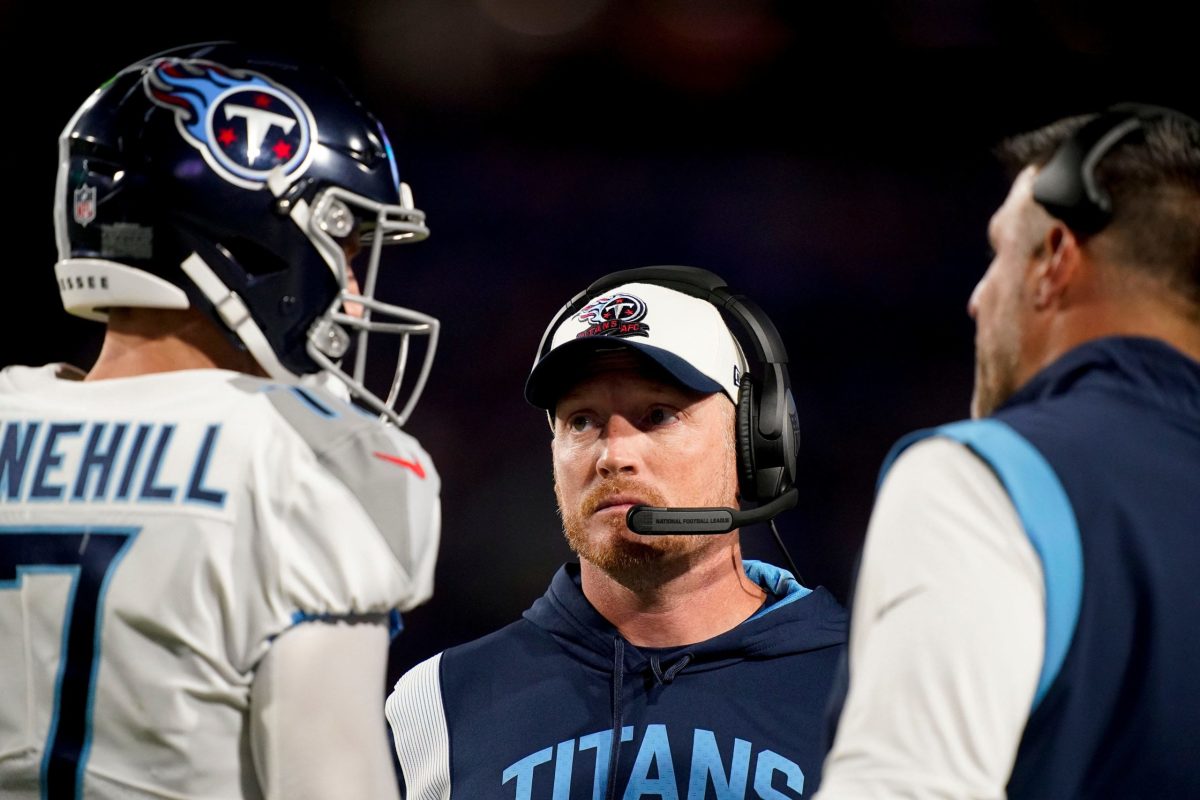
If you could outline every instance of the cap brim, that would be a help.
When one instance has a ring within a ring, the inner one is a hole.
[[[566,342],[552,350],[535,365],[525,384],[525,398],[534,407],[551,410],[569,386],[583,377],[583,359],[596,352],[620,349],[628,349],[646,356],[662,368],[686,388],[705,393],[724,392],[721,385],[672,352],[640,342],[604,336],[595,336]]]

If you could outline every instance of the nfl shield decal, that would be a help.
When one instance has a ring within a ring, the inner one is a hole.
[[[73,192],[73,207],[72,212],[75,222],[85,227],[96,218],[97,192],[96,187],[86,184],[82,184]]]
[[[185,140],[199,151],[211,168],[227,181],[249,189],[261,188],[273,170],[280,169],[287,177],[303,172],[311,160],[317,133],[314,116],[300,97],[285,87],[249,70],[232,70],[214,63],[200,60],[163,59],[147,72],[144,84],[146,93],[153,102],[174,112],[178,129]]]

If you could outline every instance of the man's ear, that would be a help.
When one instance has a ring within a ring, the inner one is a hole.
[[[1032,295],[1036,310],[1044,310],[1061,301],[1069,287],[1079,273],[1082,255],[1079,242],[1074,233],[1063,224],[1056,222],[1047,229],[1042,244],[1042,256],[1034,261]]]

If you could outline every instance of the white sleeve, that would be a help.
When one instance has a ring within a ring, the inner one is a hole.
[[[450,791],[448,727],[442,701],[440,682],[441,653],[415,666],[403,675],[386,701],[386,716],[392,730],[396,751],[403,775],[407,800],[448,800]]]
[[[369,800],[399,800],[399,787],[388,746],[386,725],[379,712],[379,700],[385,685],[389,635],[385,622],[309,622],[292,627],[276,638],[256,669],[251,691],[251,747],[265,800],[311,800],[341,797]]]
[[[1009,497],[990,468],[960,443],[933,437],[904,451],[884,480],[869,525],[854,596],[850,633],[849,691],[817,795],[822,800],[845,798],[1002,798],[1032,703],[1044,655],[1045,595],[1041,565]]]

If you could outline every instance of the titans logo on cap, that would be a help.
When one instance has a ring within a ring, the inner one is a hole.
[[[579,311],[578,321],[588,323],[588,328],[577,334],[576,338],[596,336],[617,336],[621,337],[636,336],[648,337],[650,327],[641,321],[646,316],[647,306],[645,302],[632,294],[620,293],[598,297]]]
[[[268,175],[279,167],[286,176],[302,172],[311,160],[316,133],[315,119],[303,100],[286,88],[254,72],[229,69],[209,61],[163,58],[145,73],[144,88],[151,101],[174,112],[178,129],[185,140],[199,151],[211,168],[227,181],[249,189],[258,189],[265,185]]]

